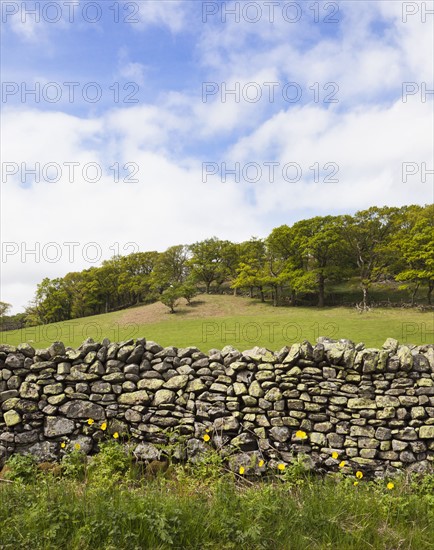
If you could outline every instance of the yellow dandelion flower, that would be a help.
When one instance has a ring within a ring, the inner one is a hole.
[[[264,465],[264,460],[260,460],[258,465],[259,467],[263,467]]]
[[[101,429],[101,430],[105,431],[107,428],[107,423],[105,422],[103,422],[100,427]]]
[[[242,475],[245,473],[245,468],[242,466],[240,466],[239,469],[239,474]]]
[[[279,469],[277,470],[284,471],[285,469],[285,464],[281,463],[279,463],[277,467]]]
[[[358,481],[354,481],[353,485],[356,486],[358,486],[359,482]]]
[[[61,442],[60,446],[62,449],[66,447],[66,443],[65,442]]]
[[[79,443],[77,443],[74,445],[74,449],[78,451],[78,449],[79,451],[81,447]]]
[[[357,471],[356,474],[355,474],[358,479],[362,479],[363,477],[363,473],[361,471]]]
[[[333,454],[331,455],[333,459],[337,459],[339,455],[338,452],[335,451],[331,453]]]
[[[210,436],[207,434],[206,433],[203,437],[203,439],[206,443],[207,442],[210,440]]]
[[[306,432],[302,431],[303,430],[298,430],[296,433],[296,437],[299,439],[307,439],[308,436],[307,436]]]
[[[387,485],[387,489],[390,490],[394,489],[394,487],[395,487],[393,482],[389,482]]]
[[[115,439],[118,439],[119,438],[119,434],[120,433],[116,432],[113,434],[113,438]]]
[[[87,421],[87,424],[91,426],[92,425],[93,425],[95,421],[91,418],[90,417]]]
[[[339,468],[343,468],[346,464],[346,461],[341,461],[339,464]]]

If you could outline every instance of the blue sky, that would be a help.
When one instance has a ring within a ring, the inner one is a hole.
[[[214,235],[236,241],[267,235],[273,227],[309,216],[351,212],[374,205],[424,204],[433,201],[433,176],[423,177],[423,162],[427,170],[433,169],[433,94],[420,94],[424,87],[433,90],[433,15],[424,12],[423,2],[368,1],[338,2],[275,2],[272,21],[269,2],[203,2],[195,0],[147,0],[138,2],[82,1],[76,3],[73,23],[65,2],[2,2],[2,107],[1,298],[21,310],[33,296],[36,285],[45,276],[54,277],[94,265],[84,252],[91,241],[101,249],[101,260],[111,257],[113,248],[131,243],[139,250],[163,250],[172,244],[189,243]],[[82,175],[87,165],[99,165],[102,177],[96,182]],[[39,162],[40,182],[29,176],[23,184],[23,169],[32,167]],[[41,88],[40,102],[28,95],[23,102],[21,93],[36,85]],[[56,262],[48,256],[48,243],[56,243],[61,253]],[[411,163],[416,173],[404,181],[402,163]],[[405,82],[418,91],[402,101],[402,89]],[[64,242],[79,242],[72,258],[67,253]],[[64,163],[75,163],[78,167],[71,181]],[[126,181],[131,166],[137,167],[137,182]],[[96,91],[102,94],[97,101],[86,101],[81,95],[87,90],[89,100]],[[229,174],[224,182],[224,169],[239,171],[239,182]],[[239,97],[223,93],[224,87],[240,90]],[[88,22],[96,12],[95,4],[102,17],[97,23]],[[67,82],[77,82],[71,102]],[[229,13],[224,17],[225,10],[239,10],[239,20]],[[50,164],[62,167],[56,178]],[[274,179],[270,181],[270,163],[274,163]],[[117,162],[121,181],[114,181]],[[39,22],[28,11],[38,9]],[[54,18],[56,4],[59,22],[46,21]],[[58,92],[61,96],[56,103],[49,100]],[[122,21],[128,13],[135,22]],[[111,6],[119,10],[119,23]],[[27,252],[40,248],[39,256]],[[335,182],[326,179],[333,171]],[[434,2],[424,2],[429,11]],[[252,170],[259,170],[256,182]]]

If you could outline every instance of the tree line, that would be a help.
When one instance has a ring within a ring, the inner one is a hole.
[[[109,312],[139,304],[162,300],[173,312],[177,299],[183,297],[189,302],[198,291],[217,292],[230,288],[235,293],[240,291],[263,301],[271,300],[274,306],[295,305],[304,295],[316,295],[316,305],[323,307],[326,303],[328,285],[355,277],[359,278],[361,307],[368,308],[370,287],[379,280],[395,281],[408,290],[412,306],[420,289],[425,290],[427,302],[431,305],[434,285],[434,205],[400,207],[374,207],[356,212],[354,215],[320,216],[277,227],[264,239],[252,237],[249,241],[235,243],[213,237],[193,244],[172,246],[164,252],[151,251],[134,253],[126,256],[115,256],[101,265],[53,279],[45,278],[37,287],[34,299],[20,317],[27,325],[44,324]]]

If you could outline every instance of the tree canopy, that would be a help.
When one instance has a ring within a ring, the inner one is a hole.
[[[236,243],[214,237],[188,245],[171,246],[164,252],[148,251],[113,257],[101,265],[53,279],[45,278],[38,284],[34,299],[25,312],[28,324],[48,323],[113,311],[141,303],[162,300],[173,311],[179,298],[184,297],[189,303],[198,291],[217,292],[224,288],[245,292],[262,300],[270,299],[274,305],[295,305],[305,296],[316,296],[316,305],[323,307],[326,303],[330,284],[356,277],[359,281],[360,297],[364,306],[369,304],[369,290],[374,282],[384,280],[394,281],[407,290],[413,305],[420,289],[426,289],[427,302],[431,304],[434,287],[434,206],[409,205],[400,208],[386,207],[374,207],[344,216],[319,216],[274,228],[265,239],[253,237],[248,241]],[[9,304],[0,301],[0,317],[4,317],[10,308]]]

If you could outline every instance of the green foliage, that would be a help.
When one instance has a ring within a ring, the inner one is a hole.
[[[205,284],[206,288],[206,294],[210,292],[212,283],[216,283],[218,288],[227,280],[233,279],[236,275],[236,271],[238,266],[238,245],[230,242],[221,240],[215,237],[193,244],[189,247],[191,255],[188,265],[191,270],[191,277],[194,281]]]
[[[115,256],[98,267],[69,273],[62,278],[51,279],[45,278],[37,287],[34,300],[26,309],[26,320],[29,325],[45,324],[103,313],[161,299],[173,311],[176,304],[175,289],[182,289],[179,294],[189,302],[200,285],[205,285],[207,295],[212,290],[220,292],[224,286],[248,291],[251,297],[258,296],[263,301],[268,298],[275,305],[299,305],[303,297],[316,293],[318,306],[323,307],[326,303],[331,284],[357,276],[363,293],[364,306],[368,305],[370,291],[374,282],[382,280],[394,280],[402,283],[402,288],[409,291],[412,304],[422,286],[427,288],[427,302],[431,303],[434,284],[434,207],[410,205],[400,208],[374,207],[345,216],[319,216],[274,228],[266,239],[254,239],[238,244],[214,237],[189,245],[170,246],[165,252],[138,252],[124,256]]]
[[[159,549],[221,549],[226,550],[332,548],[363,550],[367,548],[415,548],[425,550],[431,549],[434,532],[432,493],[432,476],[418,477],[408,481],[397,479],[393,490],[387,490],[387,480],[366,481],[362,479],[355,487],[352,479],[306,477],[295,465],[292,470],[267,481],[251,482],[228,476],[202,480],[184,470],[184,477],[173,477],[163,482],[159,479],[149,480],[132,486],[130,482],[104,483],[110,473],[100,473],[100,479],[87,479],[86,483],[44,476],[24,488],[16,483],[0,485],[0,519],[1,545],[4,550],[48,550],[57,548],[114,550]],[[108,460],[111,450],[105,452]]]
[[[4,317],[8,312],[11,309],[12,305],[8,303],[0,301],[0,319]]]
[[[62,470],[62,475],[66,478],[79,481],[83,481],[86,479],[87,471],[88,460],[86,455],[79,449],[74,448],[71,452],[68,453],[63,456],[61,464]]]
[[[180,289],[180,293],[182,297],[186,300],[188,304],[191,304],[192,300],[197,294],[198,293],[196,285],[192,282],[190,282],[186,281],[185,283],[181,285]]]
[[[224,468],[225,460],[219,452],[210,448],[208,451],[197,457],[194,463],[187,463],[184,470],[187,474],[187,476],[197,480],[201,480],[205,484],[211,484],[224,477],[227,472]]]
[[[178,287],[184,282],[188,274],[188,270],[187,263],[189,255],[188,248],[182,245],[170,247],[164,252],[159,255],[151,274],[150,278],[152,287],[158,294],[162,293],[172,285]]]
[[[357,267],[361,288],[363,292],[363,304],[366,309],[368,302],[368,291],[372,283],[387,271],[388,261],[388,246],[400,213],[399,209],[388,207],[373,207],[358,212],[353,216],[343,216],[341,226],[341,234],[347,245],[353,262]]]
[[[32,455],[26,454],[22,455],[18,454],[13,454],[7,461],[4,476],[5,479],[26,483],[33,483],[36,479],[37,473],[36,460]]]
[[[168,307],[171,313],[175,313],[175,308],[178,304],[179,300],[182,296],[182,290],[180,286],[176,285],[171,285],[170,287],[163,291],[159,299],[164,305]]]
[[[434,205],[424,209],[415,206],[403,208],[402,216],[397,224],[396,230],[390,241],[390,260],[391,270],[395,275],[396,280],[402,282],[402,288],[410,291],[412,304],[414,303],[417,292],[421,284],[426,284],[428,288],[427,302],[431,304],[434,280]]]
[[[261,294],[262,302],[264,298],[263,290],[266,274],[266,249],[264,241],[253,237],[251,240],[243,243],[239,246],[239,259],[236,271],[236,277],[232,280],[232,288],[248,288],[250,291],[250,296],[253,297],[253,289],[257,288]]]
[[[434,472],[433,472],[422,475],[415,475],[411,478],[410,483],[411,489],[416,493],[422,495],[430,495],[434,500]]]
[[[115,440],[108,440],[100,444],[99,451],[91,460],[89,464],[87,474],[89,479],[96,484],[111,485],[118,483],[129,473],[132,463],[131,456],[126,449],[126,447]]]
[[[286,467],[283,473],[279,477],[283,483],[287,483],[294,486],[299,486],[303,485],[308,482],[311,476],[311,470],[308,468],[307,463],[308,458],[300,454]]]

